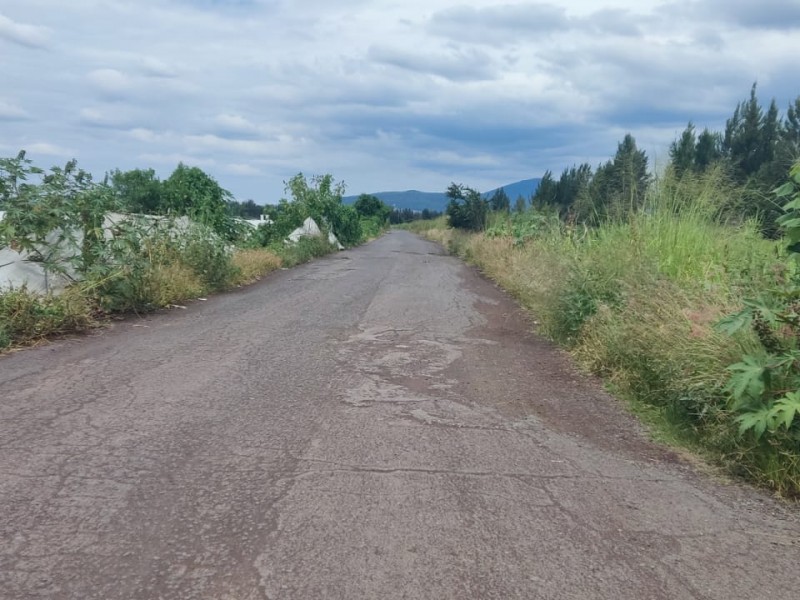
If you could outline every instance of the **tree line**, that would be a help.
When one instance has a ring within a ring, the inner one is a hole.
[[[754,83],[748,99],[738,103],[722,131],[714,131],[707,128],[698,133],[692,121],[670,147],[668,168],[678,177],[697,175],[713,168],[723,169],[731,183],[737,187],[737,197],[727,209],[729,217],[758,218],[765,236],[774,237],[780,232],[776,220],[782,213],[771,192],[782,183],[793,163],[800,155],[800,97],[796,98],[782,114],[773,98],[766,110],[757,97],[757,87]],[[634,137],[628,133],[618,145],[613,158],[593,168],[591,164],[585,163],[565,168],[557,179],[550,170],[545,172],[536,191],[529,200],[533,209],[555,212],[566,221],[595,225],[612,218],[617,218],[642,207],[653,179],[645,151],[638,148]],[[509,200],[501,188],[492,198],[484,199],[476,190],[454,183],[447,190],[448,201],[447,213],[451,226],[475,230],[484,229],[489,211],[510,211]],[[518,198],[514,210],[525,210],[525,200]]]

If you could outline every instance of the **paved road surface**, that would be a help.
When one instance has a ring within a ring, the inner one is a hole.
[[[519,311],[502,293],[434,245],[398,231],[371,244],[274,275],[258,285],[176,311],[121,323],[94,335],[0,357],[0,599],[40,598],[77,599],[442,599],[793,599],[800,597],[800,525],[796,511],[739,486],[719,484],[679,463],[670,453],[647,442],[638,427],[592,381],[575,374],[562,354],[531,334]]]

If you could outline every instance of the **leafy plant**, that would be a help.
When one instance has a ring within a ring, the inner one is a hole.
[[[776,222],[783,230],[787,246],[787,258],[775,286],[760,298],[747,301],[744,309],[720,322],[718,328],[731,334],[751,326],[760,341],[762,353],[745,355],[741,361],[728,367],[730,378],[725,389],[730,395],[730,409],[740,413],[736,418],[741,434],[751,432],[757,440],[768,433],[774,435],[782,433],[800,443],[800,351],[798,343],[800,336],[800,161],[791,169],[789,181],[774,191],[779,200],[789,199],[783,207],[784,213]]]
[[[72,279],[76,273],[86,273],[96,261],[104,245],[103,222],[106,212],[113,207],[113,197],[105,185],[94,183],[90,174],[77,167],[77,161],[71,160],[63,167],[53,167],[47,172],[33,165],[22,150],[17,157],[0,161],[0,190],[6,215],[0,226],[0,247],[5,246],[28,255],[27,260],[40,263],[45,271]]]

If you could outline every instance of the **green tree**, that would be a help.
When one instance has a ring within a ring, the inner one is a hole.
[[[449,222],[452,227],[475,231],[481,231],[485,229],[487,220],[489,206],[487,201],[483,198],[479,192],[462,184],[451,183],[445,194],[449,200],[446,210]]]
[[[498,212],[502,211],[507,212],[510,210],[510,200],[505,191],[504,188],[498,188],[491,197],[489,203],[492,211]]]
[[[704,172],[712,165],[718,162],[722,157],[722,138],[719,133],[713,133],[706,127],[697,139],[694,156],[695,160],[695,169],[700,172]]]
[[[617,202],[628,209],[635,209],[642,205],[650,179],[647,171],[648,161],[645,151],[637,149],[636,140],[628,133],[619,144],[612,165],[612,172],[613,178],[611,182],[613,193]]]
[[[164,183],[164,206],[166,211],[178,215],[185,215],[212,228],[216,232],[227,239],[234,237],[235,229],[233,222],[228,213],[228,200],[232,199],[231,193],[222,188],[215,179],[197,167],[189,167],[181,163]]]
[[[527,204],[524,197],[519,194],[515,202],[515,211],[517,214],[521,214],[526,211]]]
[[[373,195],[365,194],[361,194],[356,200],[353,206],[360,216],[368,218],[376,218],[382,222],[386,222],[392,209],[377,197]]]
[[[111,191],[115,195],[122,210],[133,213],[154,214],[161,214],[165,213],[164,192],[163,186],[153,169],[135,169],[123,172],[118,169],[111,172],[109,177]]]
[[[738,104],[732,117],[726,121],[726,126],[723,141],[723,150],[734,169],[734,173],[740,182],[744,182],[749,177],[756,174],[764,163],[771,159],[774,151],[772,145],[775,141],[775,135],[774,131],[777,127],[777,108],[773,111],[774,101],[768,114],[770,122],[768,123],[756,94],[757,84],[753,83],[749,99]]]
[[[342,198],[346,189],[343,182],[336,182],[330,174],[312,177],[309,181],[301,172],[287,182],[286,188],[302,212],[311,217],[321,226],[331,229],[343,245],[350,246],[359,243],[362,237],[362,232],[356,208],[342,204]]]
[[[536,190],[531,199],[531,203],[534,207],[541,208],[555,205],[558,193],[557,183],[554,179],[551,171],[547,170],[544,174]]]
[[[670,146],[669,155],[676,174],[680,176],[684,173],[693,169],[696,163],[696,151],[697,143],[694,124],[690,121],[678,140],[674,141]]]
[[[227,202],[227,208],[229,216],[247,219],[258,219],[263,213],[264,207],[257,204],[251,198],[243,202],[239,202],[230,198]]]

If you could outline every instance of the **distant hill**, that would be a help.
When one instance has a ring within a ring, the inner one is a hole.
[[[402,191],[372,192],[372,194],[387,204],[399,209],[411,209],[417,211],[426,209],[444,212],[447,203],[447,199],[444,193],[432,192],[426,192],[415,190]],[[516,182],[502,186],[513,205],[519,195],[528,200],[538,187],[540,179],[535,178]],[[359,197],[354,195],[342,198],[345,203],[352,204]],[[496,192],[497,188],[483,193],[483,196],[488,198]]]

